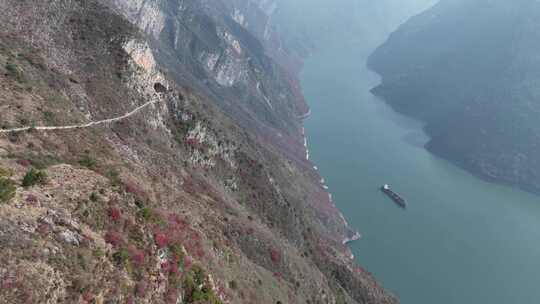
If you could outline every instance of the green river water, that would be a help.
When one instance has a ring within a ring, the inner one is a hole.
[[[366,268],[405,304],[540,304],[540,197],[507,187],[485,182],[443,160],[431,155],[422,147],[427,139],[421,124],[396,113],[368,91],[379,83],[379,77],[365,67],[365,61],[375,46],[360,39],[351,40],[338,35],[307,60],[302,76],[304,93],[312,109],[312,115],[306,122],[306,132],[312,159],[324,176],[336,203],[354,229],[361,231],[362,239],[351,244],[357,262]],[[384,183],[388,183],[408,200],[409,208],[404,212],[377,189]]]

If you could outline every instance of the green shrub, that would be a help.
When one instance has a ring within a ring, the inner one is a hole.
[[[99,198],[97,194],[94,192],[92,192],[89,197],[90,201],[95,202],[97,202]]]
[[[21,83],[25,82],[25,81],[22,70],[14,63],[12,62],[8,62],[5,66],[6,69],[9,76],[13,78],[18,82]]]
[[[106,175],[110,181],[112,186],[115,187],[116,187],[120,186],[122,182],[120,176],[120,174],[115,168],[108,170]]]
[[[19,124],[23,127],[24,127],[30,124],[30,122],[29,118],[25,117],[19,117],[18,120]]]
[[[105,252],[100,248],[96,248],[93,252],[94,257],[99,258],[103,257],[105,254]]]
[[[0,167],[0,178],[3,177],[10,177],[12,175],[10,170],[6,169]]]
[[[129,259],[129,253],[127,249],[123,248],[113,254],[113,259],[117,266],[118,265],[125,265]]]
[[[24,153],[22,154],[11,154],[8,158],[15,158],[21,161],[29,162],[31,166],[37,169],[42,170],[54,165],[58,164],[63,162],[57,157],[52,155],[37,153]],[[21,134],[19,133],[11,133],[14,134]]]
[[[54,113],[49,111],[45,111],[44,113],[43,111],[43,118],[46,124],[48,125],[52,125],[56,124],[56,117]]]
[[[185,255],[181,245],[177,243],[169,245],[169,250],[171,253],[171,254],[179,264],[183,264],[185,256],[183,255]]]
[[[9,201],[10,200],[15,196],[16,188],[14,182],[6,178],[0,177],[0,203],[4,203]]]
[[[183,286],[186,298],[185,299],[185,303],[199,303],[201,302],[213,304],[222,304],[222,301],[215,295],[213,291],[206,283],[206,275],[203,269],[199,265],[194,265],[191,270],[187,275],[184,280]]]
[[[97,163],[95,159],[90,156],[89,154],[85,154],[79,161],[79,163],[80,165],[89,169],[95,169]]]
[[[25,175],[22,183],[23,187],[29,187],[38,184],[45,184],[47,181],[47,176],[45,172],[31,168]]]
[[[145,207],[140,210],[140,214],[143,219],[147,221],[151,220],[153,216],[153,213],[151,209],[147,207]]]

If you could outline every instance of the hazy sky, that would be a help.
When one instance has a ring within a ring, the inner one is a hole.
[[[413,13],[433,5],[438,0],[318,0],[278,0],[280,9],[277,16],[279,25],[288,28],[288,32],[307,30],[315,41],[319,43],[329,43],[330,39],[347,39],[367,43],[383,43],[380,39],[381,33],[375,33],[377,29],[385,33],[393,31]]]

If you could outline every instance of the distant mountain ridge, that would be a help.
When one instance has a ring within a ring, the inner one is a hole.
[[[426,122],[426,131],[432,137],[426,147],[431,151],[485,178],[540,193],[540,52],[540,2],[532,0],[509,1],[497,0],[442,0],[432,8],[408,21],[389,37],[388,41],[378,48],[370,57],[369,66],[382,76],[382,83],[372,91],[382,97],[396,110]]]

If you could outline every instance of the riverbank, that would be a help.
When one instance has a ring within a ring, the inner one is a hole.
[[[396,113],[381,100],[370,93],[370,89],[379,83],[380,77],[367,69],[364,64],[366,58],[357,54],[370,54],[361,43],[338,44],[334,43],[307,60],[302,79],[303,88],[312,110],[312,116],[305,122],[310,151],[310,158],[325,176],[325,184],[331,188],[337,205],[352,227],[362,232],[362,241],[349,243],[357,263],[364,266],[387,288],[398,296],[403,304],[507,303],[534,303],[540,296],[534,282],[540,281],[540,271],[531,267],[540,255],[540,246],[535,240],[540,239],[540,208],[537,197],[521,191],[483,181],[440,158],[435,157],[420,145],[411,143],[410,137],[425,137],[422,123]],[[384,183],[391,184],[412,203],[406,213],[388,202],[388,198],[377,188]]]
[[[431,139],[433,135],[427,122],[422,121],[423,126],[423,132],[430,138],[422,147],[435,156],[449,162],[458,167],[487,182],[494,183],[499,185],[511,187],[537,195],[540,195],[540,186],[535,186],[530,182],[521,182],[514,177],[507,176],[504,171],[493,166],[480,156],[476,156],[477,158],[468,160],[458,153],[451,153],[443,147],[437,142]],[[406,102],[402,101],[401,97],[394,94],[387,94],[380,91],[381,84],[372,87],[370,92],[376,96],[395,111],[403,115],[416,119],[423,120],[412,113]],[[373,73],[377,72],[369,68]],[[509,172],[509,175],[514,174]]]

